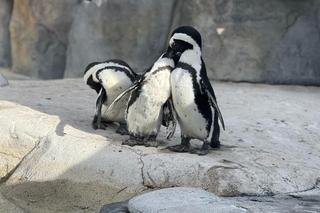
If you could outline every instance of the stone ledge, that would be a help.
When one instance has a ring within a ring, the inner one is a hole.
[[[320,115],[320,88],[292,86],[273,86],[254,84],[214,83],[219,103],[226,122],[227,130],[222,133],[221,141],[223,145],[220,150],[211,151],[209,155],[202,157],[189,154],[180,154],[167,151],[164,147],[154,148],[121,146],[121,142],[129,137],[115,134],[115,125],[104,131],[95,131],[91,129],[91,121],[94,111],[95,93],[87,88],[79,78],[53,81],[10,81],[10,86],[0,89],[0,148],[0,166],[4,196],[15,197],[22,189],[27,190],[30,183],[33,188],[45,187],[44,182],[51,186],[47,190],[49,194],[61,185],[65,186],[64,194],[75,194],[81,197],[74,200],[69,199],[73,206],[78,206],[85,201],[86,207],[95,209],[106,203],[123,200],[149,189],[177,186],[190,186],[203,188],[222,196],[257,195],[270,195],[306,191],[316,188],[320,174],[320,147],[319,143]],[[170,144],[179,143],[179,130],[174,137]],[[41,190],[29,192],[35,197],[41,194]],[[162,131],[158,140],[164,140],[165,131]],[[27,197],[20,196],[21,201]],[[75,192],[80,188],[81,192]]]

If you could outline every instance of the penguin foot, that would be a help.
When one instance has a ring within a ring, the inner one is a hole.
[[[179,144],[181,145],[176,145],[168,147],[169,150],[175,152],[181,152],[181,153],[185,152],[189,152],[190,148],[188,145],[187,145]]]
[[[107,126],[107,125],[101,122],[101,123],[96,122],[92,122],[92,128],[95,130],[100,129],[105,130]]]
[[[210,152],[209,151],[208,149],[198,149],[192,148],[194,149],[190,149],[189,152],[189,153],[194,154],[198,154],[199,156],[206,155]]]
[[[220,141],[218,140],[216,141],[212,141],[210,145],[211,147],[211,148],[215,149],[219,149],[221,145]]]
[[[207,142],[204,142],[202,147],[200,148],[202,149],[194,149],[196,148],[190,149],[189,153],[193,154],[197,154],[201,156],[203,155],[207,155],[209,152],[209,147]]]
[[[142,141],[132,140],[133,139],[129,139],[124,141],[123,140],[122,145],[134,146],[139,145],[144,145]]]
[[[127,126],[121,125],[120,125],[116,131],[116,133],[120,134],[121,135],[129,135],[129,133],[126,127]]]
[[[155,140],[151,140],[153,141],[146,141],[144,142],[144,146],[149,147],[158,147],[159,145],[159,143]]]
[[[134,146],[139,145],[144,145],[144,140],[142,138],[132,135],[130,135],[130,139],[126,140],[122,142],[122,145]]]

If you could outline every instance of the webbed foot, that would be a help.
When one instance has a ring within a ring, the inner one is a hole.
[[[124,125],[120,124],[120,125],[116,131],[116,133],[120,134],[121,135],[129,135],[129,133],[127,129],[126,125]]]
[[[158,147],[159,145],[158,141],[156,141],[156,137],[158,136],[154,135],[150,135],[152,136],[145,137],[142,139],[144,142],[144,146],[149,147]]]
[[[93,121],[92,124],[92,128],[95,130],[100,129],[105,130],[107,128],[107,124],[103,122],[98,123],[97,121]]]
[[[144,142],[144,146],[149,147],[158,147],[159,145],[159,143],[155,140],[151,140],[153,141],[146,141]]]
[[[122,142],[122,145],[134,146],[139,145],[144,145],[143,139],[142,141],[141,138],[130,135],[130,139],[128,139]]]
[[[181,144],[179,145],[171,146],[167,148],[171,151],[178,152],[189,152],[190,150],[191,145],[190,144],[190,140],[192,140],[188,137],[184,135],[181,135]]]
[[[209,152],[209,146],[207,142],[204,142],[202,147],[200,148],[202,149],[195,149],[197,148],[190,149],[189,153],[193,154],[197,154],[201,156],[203,155],[207,155]]]
[[[215,149],[219,149],[221,145],[220,141],[218,140],[216,141],[212,141],[210,145],[211,147],[211,148]]]
[[[181,153],[185,152],[189,152],[190,148],[190,146],[179,144],[181,145],[176,145],[168,147],[169,150],[175,152],[181,152]]]

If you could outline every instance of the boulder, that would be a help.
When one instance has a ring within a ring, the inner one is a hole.
[[[68,35],[73,18],[73,11],[79,2],[78,0],[63,1],[63,0],[52,1],[42,0],[16,0],[14,4],[13,13],[10,26],[12,50],[12,67],[14,72],[38,78],[47,79],[51,79],[62,78],[65,69],[66,61],[66,55],[68,40]]]
[[[9,26],[12,9],[13,4],[13,0],[0,0],[0,67],[9,67],[11,63],[11,56],[10,39]]]
[[[119,58],[124,60],[137,72],[144,72],[157,59],[167,46],[166,41],[169,32],[173,9],[175,4],[175,0],[158,1],[154,0],[139,0],[135,1],[129,0],[96,0],[94,1],[85,1],[78,7],[69,37],[69,42],[67,58],[67,65],[65,77],[81,77],[86,66],[93,61],[102,61],[112,58]]]
[[[203,53],[204,59],[207,63],[208,75],[213,79],[241,81],[275,83],[320,85],[320,59],[319,48],[316,48],[320,45],[319,32],[319,18],[320,4],[317,0],[303,1],[281,1],[277,0],[265,1],[249,1],[245,0],[235,1],[230,0],[224,1],[219,0],[209,1],[177,0],[178,2],[173,23],[173,27],[181,25],[191,25],[197,28],[201,33],[203,37]]]
[[[108,204],[102,207],[99,213],[110,213],[114,212],[121,213],[129,213],[128,205],[131,213],[138,212],[150,213],[163,212],[214,212],[218,213],[243,212],[250,212],[254,213],[269,212],[277,213],[290,212],[310,212],[315,213],[320,211],[320,189],[318,185],[313,189],[291,194],[281,194],[273,196],[251,196],[229,197],[219,197],[212,193],[207,192],[198,188],[180,187],[160,189],[137,196],[127,201]]]
[[[130,200],[128,204],[129,213],[178,213],[182,212],[189,213],[243,213],[247,212],[247,210],[243,208],[235,206],[235,205],[218,197],[212,193],[207,192],[201,189],[194,188],[180,187],[172,188],[163,189],[143,194],[134,198]]]

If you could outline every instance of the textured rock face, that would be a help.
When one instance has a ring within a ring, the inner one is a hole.
[[[240,0],[238,1],[226,0],[203,1],[183,0],[179,0],[176,10],[174,23],[173,26],[184,25],[192,25],[199,29],[203,35],[204,45],[204,58],[207,63],[208,72],[210,77],[216,79],[240,81],[279,83],[320,84],[320,56],[319,51],[320,40],[318,36],[320,32],[319,23],[319,1],[280,1],[276,0],[266,1],[261,0],[257,1]]]
[[[9,25],[12,9],[13,4],[13,0],[0,0],[0,67],[6,67],[10,66],[11,62],[11,53],[10,40]]]
[[[62,78],[65,69],[68,34],[72,21],[73,10],[79,1],[75,0],[66,1],[62,0],[53,1],[41,0],[15,0],[14,7],[10,27],[12,46],[12,52],[13,68],[14,72],[45,79]]]
[[[130,137],[115,134],[116,126],[111,125],[105,130],[94,130],[90,127],[95,106],[95,92],[84,84],[81,79],[67,79],[57,81],[10,81],[9,86],[0,88],[0,182],[4,182],[0,189],[7,198],[18,198],[25,202],[22,206],[27,208],[29,212],[41,212],[49,205],[54,209],[67,209],[74,206],[88,207],[94,212],[104,204],[121,201],[149,189],[177,186],[200,187],[218,195],[227,196],[253,195],[264,196],[287,194],[295,194],[302,191],[308,192],[319,187],[320,167],[320,147],[319,143],[320,113],[320,88],[292,86],[273,86],[253,84],[215,83],[214,87],[226,124],[226,131],[221,132],[221,150],[211,150],[207,156],[199,156],[186,153],[172,153],[163,146],[156,148],[138,146],[132,147],[120,145]],[[172,145],[180,142],[179,129],[171,141],[165,140],[165,132],[161,130],[159,140],[164,141],[163,145]],[[34,211],[28,209],[36,206],[40,210]],[[315,198],[319,204],[319,191]],[[5,184],[7,190],[1,190]],[[198,141],[192,141],[196,146]]]
[[[96,61],[101,61],[112,58],[119,58],[124,60],[130,64],[135,71],[142,72],[148,68],[165,49],[167,36],[169,32],[172,14],[174,6],[175,0],[158,1],[142,0],[135,1],[129,0],[101,0],[99,1],[83,2],[77,11],[70,35],[69,42],[67,62],[66,77],[77,77],[82,76],[84,69],[89,62]]]
[[[0,55],[0,66],[8,66],[10,62],[10,50],[12,54],[13,71],[37,78],[45,79],[82,76],[85,66],[94,61],[101,61],[112,58],[119,58],[125,60],[138,72],[142,72],[151,65],[166,47],[169,34],[178,25],[191,25],[197,28],[202,33],[204,45],[203,51],[208,70],[208,74],[211,79],[257,82],[320,85],[320,14],[320,2],[316,0],[301,1],[291,0],[272,0],[268,1],[260,0],[168,0],[164,1],[132,0],[72,0],[68,1],[58,0],[16,0],[14,5],[13,14],[10,26],[11,36],[11,51],[9,43],[8,23],[12,1],[8,0],[0,0],[0,30]]]

